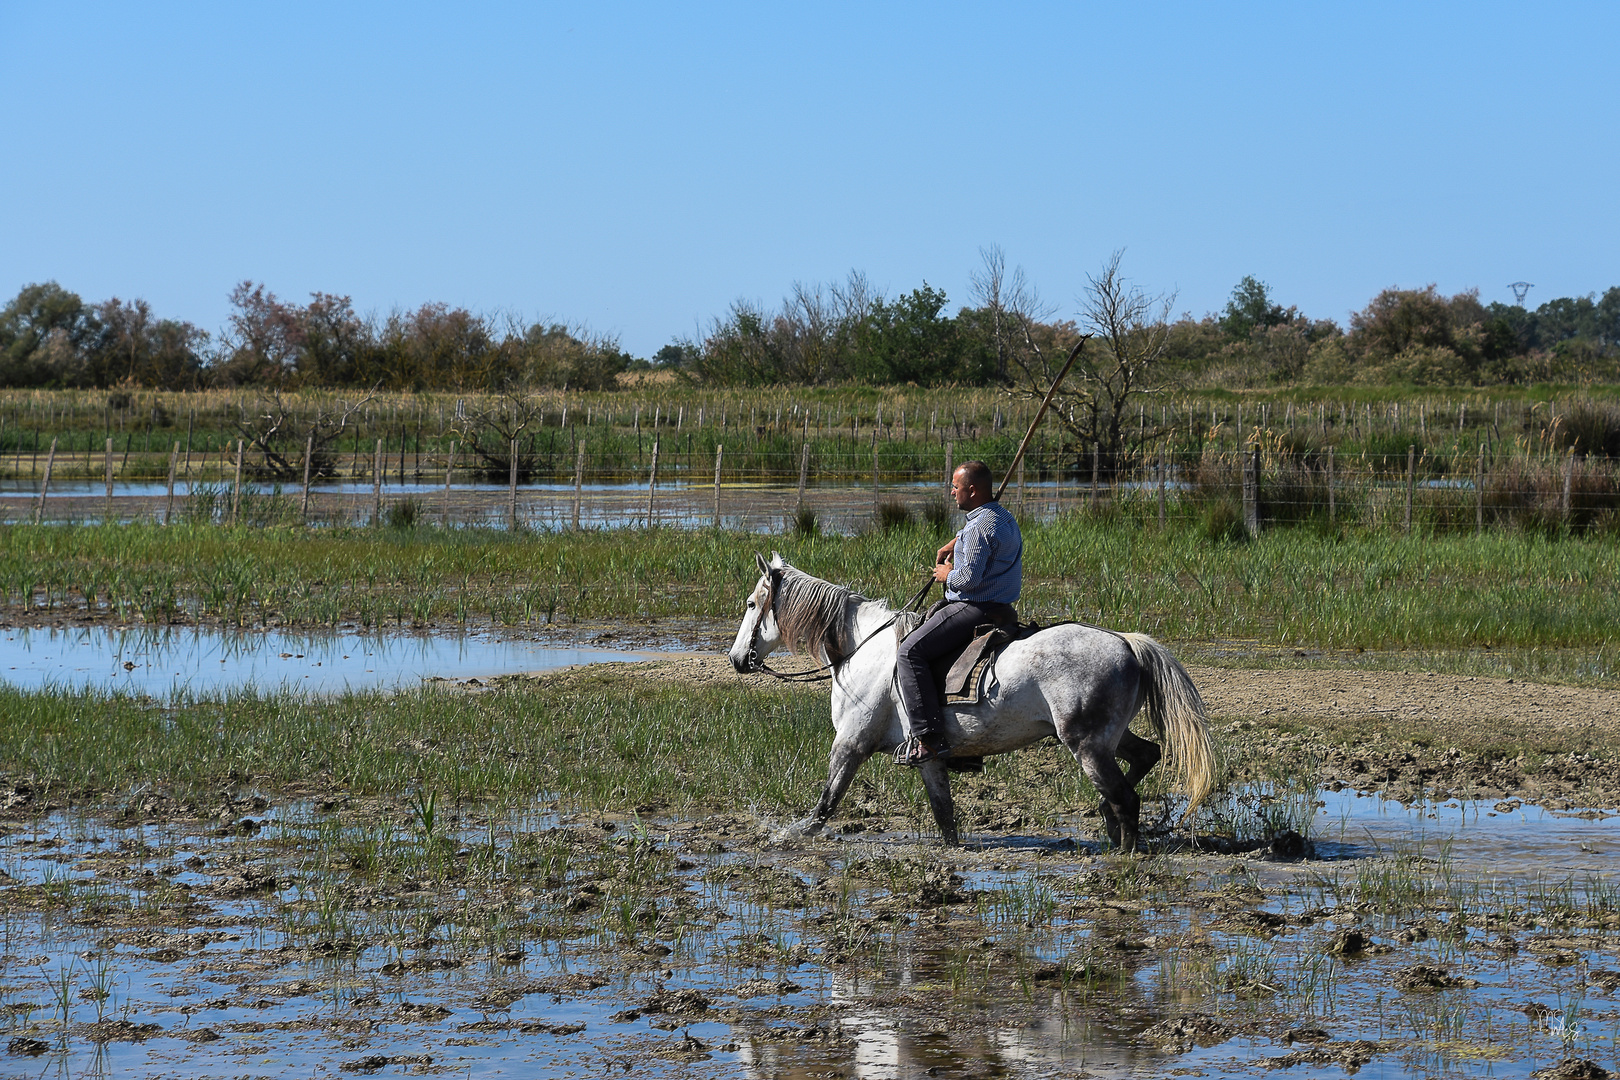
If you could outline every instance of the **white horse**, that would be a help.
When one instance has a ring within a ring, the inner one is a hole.
[[[1209,794],[1215,778],[1214,754],[1200,696],[1184,668],[1164,646],[1147,636],[1070,623],[1050,627],[1004,648],[978,704],[944,706],[945,733],[956,757],[980,757],[1012,751],[1055,735],[1073,754],[1102,797],[1100,807],[1111,839],[1126,852],[1138,848],[1140,800],[1134,788],[1161,758],[1161,746],[1130,733],[1127,726],[1145,703],[1154,734],[1164,743],[1190,813]],[[763,658],[782,645],[807,653],[831,669],[834,736],[827,783],[812,814],[788,827],[788,832],[806,836],[820,831],[831,818],[860,765],[877,752],[894,750],[905,738],[895,668],[899,640],[916,619],[795,568],[774,553],[769,563],[757,555],[761,576],[749,598],[729,659],[739,673],[764,668]],[[957,832],[946,764],[936,761],[920,767],[930,806],[945,841],[956,843]],[[1129,772],[1121,771],[1116,756],[1130,764]]]

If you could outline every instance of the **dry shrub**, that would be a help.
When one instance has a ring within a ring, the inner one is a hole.
[[[1551,532],[1566,526],[1579,531],[1597,526],[1620,510],[1620,477],[1613,462],[1565,457],[1562,461],[1515,459],[1497,465],[1488,472],[1484,484],[1484,499],[1487,521],[1512,524],[1528,530]],[[1567,470],[1574,470],[1569,477],[1570,499],[1567,517],[1562,503]]]
[[[1327,515],[1326,454],[1313,438],[1301,432],[1279,434],[1264,462],[1261,486],[1261,516],[1266,521],[1296,523]],[[1235,507],[1241,517],[1244,454],[1206,452],[1187,469],[1192,498],[1200,507],[1207,531],[1224,534],[1227,508]]]
[[[903,502],[892,498],[881,501],[877,508],[877,522],[882,531],[889,532],[909,527],[915,522],[910,508]]]
[[[1596,456],[1620,458],[1620,406],[1587,402],[1583,402],[1559,414],[1552,432],[1552,442],[1558,449],[1571,450],[1583,457]]]

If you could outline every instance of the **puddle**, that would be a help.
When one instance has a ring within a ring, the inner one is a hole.
[[[288,689],[316,694],[407,686],[429,678],[466,680],[590,663],[652,659],[657,653],[554,647],[481,635],[390,635],[254,633],[236,634],[201,628],[17,628],[0,631],[0,682],[29,691],[54,686],[77,688],[87,686],[162,699],[177,695],[204,695],[251,687],[265,693]]]
[[[1413,807],[1324,791],[1314,839],[1331,860],[1284,864],[1213,855],[1124,859],[1100,854],[1088,835],[982,833],[948,852],[905,830],[837,836],[792,849],[761,842],[761,822],[745,817],[624,821],[570,814],[545,804],[489,819],[468,808],[426,823],[420,805],[231,796],[218,814],[131,822],[57,812],[0,837],[4,952],[0,991],[13,1038],[38,1040],[44,1051],[31,1073],[208,1076],[366,1074],[798,1077],[1255,1075],[1303,1064],[1293,1075],[1523,1077],[1570,1054],[1613,1066],[1620,914],[1610,914],[1620,860],[1606,853],[1620,819],[1588,820],[1483,804]],[[1422,880],[1427,901],[1382,909],[1369,889],[1396,864]],[[1401,989],[1423,966],[1466,984]],[[1365,953],[1334,953],[1349,930],[1365,934]]]
[[[876,496],[870,484],[829,483],[807,485],[805,499],[823,531],[849,536],[872,527],[877,502],[902,504],[919,520],[928,509],[947,505],[945,485],[933,481],[894,481],[881,484]],[[102,480],[53,481],[44,510],[44,521],[88,524],[161,518],[170,511],[164,482],[115,483],[110,512]],[[407,498],[416,500],[421,521],[460,527],[508,528],[512,511],[509,489],[503,484],[453,483],[447,496],[443,483],[384,483],[381,494],[385,509]],[[791,529],[799,503],[797,483],[729,480],[721,486],[719,518],[726,529],[776,534]],[[582,485],[577,522],[584,529],[613,529],[645,526],[648,520],[648,487],[645,481]],[[664,527],[697,528],[712,526],[716,513],[713,483],[677,478],[659,482],[652,500],[652,521]],[[365,524],[375,516],[376,495],[370,483],[345,482],[311,485],[311,525]],[[573,528],[576,519],[572,483],[521,484],[517,493],[517,515],[524,528],[553,531]],[[1027,482],[1022,493],[1011,487],[1004,497],[1008,505],[1027,520],[1049,518],[1090,500],[1090,485],[1049,480]],[[198,485],[208,500],[197,502],[183,483],[176,488],[173,512],[181,517],[199,512],[219,521],[229,512],[229,485]],[[0,481],[0,518],[30,521],[37,505],[37,480]],[[1157,484],[1129,482],[1116,489],[1138,499],[1155,497]],[[244,485],[243,494],[251,502],[275,490],[261,485]],[[288,505],[297,506],[301,489],[295,484],[278,488]],[[1172,498],[1187,487],[1183,482],[1165,485]]]
[[[1497,874],[1576,877],[1620,870],[1620,815],[1595,812],[1553,811],[1515,799],[1497,802],[1460,801],[1404,807],[1399,803],[1347,790],[1319,793],[1320,807],[1312,830],[1318,855],[1327,859],[1358,858],[1411,851],[1444,856],[1457,866],[1482,866]]]

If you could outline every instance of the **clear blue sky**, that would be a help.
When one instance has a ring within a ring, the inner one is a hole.
[[[219,328],[233,283],[253,278],[290,300],[317,290],[351,295],[362,313],[435,301],[589,325],[641,356],[697,328],[740,296],[775,305],[795,281],[830,282],[857,268],[892,294],[929,282],[962,303],[982,246],[997,244],[1069,315],[1088,274],[1120,247],[1131,279],[1197,315],[1219,308],[1245,273],[1269,282],[1277,300],[1341,322],[1382,287],[1426,285],[1509,301],[1508,282],[1534,281],[1529,303],[1620,285],[1619,4],[693,4],[69,4],[0,0],[0,93],[9,132],[0,166],[0,293],[52,278],[90,299],[146,297],[160,313]]]

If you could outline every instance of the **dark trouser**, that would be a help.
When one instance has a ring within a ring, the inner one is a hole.
[[[1015,610],[1011,604],[952,601],[945,604],[933,613],[899,645],[897,674],[911,735],[931,744],[939,742],[943,735],[938,691],[931,668],[932,662],[946,655],[959,653],[973,639],[975,627],[987,623],[1011,623],[1016,621]]]

